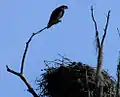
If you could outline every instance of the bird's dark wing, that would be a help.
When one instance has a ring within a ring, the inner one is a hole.
[[[59,19],[63,16],[64,12],[64,9],[58,8],[54,10],[51,15],[50,19],[56,20],[54,19]]]
[[[48,23],[48,27],[47,25],[48,28],[52,26],[54,24],[58,23],[60,18],[63,16],[64,12],[64,10],[60,8],[56,8],[52,13],[50,17],[50,19]]]

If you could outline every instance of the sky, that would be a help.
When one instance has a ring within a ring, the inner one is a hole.
[[[19,72],[20,68],[21,61],[25,46],[26,42],[33,32],[35,32],[45,27],[48,23],[51,12],[57,7],[65,3],[69,7],[66,11],[61,23],[53,26],[49,29],[45,30],[38,35],[34,37],[32,41],[28,50],[27,56],[25,61],[24,74],[35,90],[36,87],[35,82],[36,78],[40,76],[41,72],[40,70],[45,67],[44,60],[53,60],[58,58],[58,53],[67,57],[75,61],[79,61],[83,63],[88,64],[91,66],[96,67],[97,57],[95,49],[95,34],[93,22],[91,18],[91,13],[90,8],[92,4],[94,7],[94,11],[96,20],[98,25],[100,37],[103,35],[103,31],[106,21],[106,16],[108,11],[111,10],[110,16],[110,20],[108,28],[107,36],[105,40],[104,47],[104,51],[103,68],[109,72],[112,76],[116,77],[116,69],[118,62],[118,52],[120,49],[119,42],[120,44],[120,38],[118,37],[117,28],[120,28],[120,24],[119,19],[120,15],[119,10],[120,9],[119,5],[120,1],[118,0],[0,0],[0,39],[0,46],[1,44],[0,53],[0,97],[32,97],[32,95],[27,92],[27,88],[21,80],[16,76],[6,71],[6,64],[12,69]]]

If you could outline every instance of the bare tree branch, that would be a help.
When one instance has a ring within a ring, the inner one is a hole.
[[[106,35],[109,22],[110,12],[112,11],[109,10],[107,15],[107,19],[106,24],[104,29],[104,33],[101,41],[101,46],[102,48]]]
[[[97,35],[99,35],[96,21],[94,17],[93,10],[93,5],[91,8],[91,13],[92,19],[94,23],[96,34],[95,38],[96,36],[97,49],[98,53],[97,60],[97,64],[96,79],[96,96],[98,97],[102,97],[103,93],[102,89],[103,89],[102,85],[102,81],[100,81],[104,79],[103,78],[101,74],[103,61],[103,46],[107,31],[108,27],[110,14],[110,10],[108,11],[106,24],[105,25],[104,32],[101,42],[100,41],[99,36]]]
[[[23,75],[24,65],[26,56],[28,49],[30,43],[33,37],[41,32],[47,28],[47,27],[44,28],[35,33],[33,33],[26,43],[26,45],[23,55],[21,63],[20,73],[16,72],[8,67],[7,65],[6,67],[8,72],[9,72],[21,78],[21,79],[25,84],[27,86],[28,90],[33,96],[34,97],[39,97],[30,84],[27,80],[25,76]]]
[[[95,36],[96,42],[96,49],[97,51],[100,47],[100,43],[98,30],[97,23],[94,17],[94,13],[93,6],[91,6],[91,14],[94,25],[96,34]]]
[[[120,97],[120,50],[119,53],[118,59],[117,72],[117,86],[116,97]],[[117,30],[119,37],[120,39],[120,32],[118,27]]]
[[[117,29],[117,31],[120,39],[120,32],[118,28]]]
[[[24,68],[24,64],[26,56],[28,50],[29,44],[34,36],[38,34],[47,28],[47,27],[44,28],[35,33],[33,33],[26,43],[26,45],[22,59],[21,66],[21,72],[22,74],[24,69],[22,68]]]
[[[98,58],[97,63],[98,61],[97,65],[97,69],[96,80],[96,85],[99,86],[99,79],[101,78],[102,79],[101,71],[102,71],[103,57],[103,46],[106,35],[109,22],[110,12],[111,11],[108,11],[107,20],[105,25],[104,32],[101,42],[100,48],[98,52]]]
[[[20,73],[16,72],[12,70],[6,65],[7,71],[17,76],[20,76]]]
[[[120,97],[120,50],[119,52],[118,60],[117,71],[117,86],[116,84],[117,89],[116,93],[116,97]],[[118,30],[119,30],[119,29],[118,28]]]
[[[21,79],[25,84],[28,88],[28,91],[35,97],[39,97],[34,90],[27,80],[23,74],[16,72],[13,70],[11,70],[7,65],[6,67],[8,72],[9,72],[21,78]]]
[[[102,69],[103,57],[103,46],[106,35],[109,22],[110,12],[109,10],[108,12],[106,24],[104,29],[104,33],[102,38],[100,48],[98,52],[98,58],[97,62],[98,60],[97,67],[97,75],[100,75],[101,69]],[[100,77],[101,76],[99,76],[99,77]]]

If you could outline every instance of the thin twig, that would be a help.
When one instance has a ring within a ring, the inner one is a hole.
[[[94,17],[93,5],[92,7],[91,5],[91,13],[92,19],[94,23],[95,27],[95,31],[99,32],[98,31],[97,23]]]
[[[34,36],[38,34],[47,28],[47,27],[44,28],[35,33],[33,33],[26,43],[26,45],[23,55],[21,65],[21,72],[19,73],[23,74],[23,69],[24,71],[23,67],[24,69],[24,64],[26,56],[28,50],[29,44]]]
[[[47,28],[47,27],[44,28],[35,33],[33,33],[26,43],[26,45],[23,55],[21,64],[21,68],[20,71],[21,69],[20,73],[16,72],[8,67],[7,65],[6,67],[8,72],[9,72],[21,78],[21,79],[25,84],[28,88],[28,90],[33,96],[34,97],[39,97],[30,84],[27,80],[25,76],[23,75],[24,65],[25,60],[28,49],[30,43],[33,37],[41,32]]]
[[[20,76],[20,73],[16,72],[12,70],[6,65],[7,71],[17,76]]]
[[[117,31],[120,39],[120,32],[118,28],[117,29]]]
[[[34,90],[27,80],[23,74],[16,72],[13,70],[11,70],[7,65],[6,67],[8,72],[9,72],[21,78],[24,83],[25,83],[28,88],[28,91],[35,97],[39,97]]]
[[[96,42],[96,50],[100,48],[100,43],[98,30],[97,23],[94,17],[94,13],[93,6],[91,6],[91,14],[94,25],[96,34],[95,36]]]
[[[108,27],[110,14],[111,11],[109,10],[107,15],[107,19],[106,24],[104,29],[104,33],[101,41],[101,47],[102,47],[105,39]]]

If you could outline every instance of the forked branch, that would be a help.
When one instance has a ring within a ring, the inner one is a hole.
[[[39,97],[30,84],[27,80],[25,76],[23,75],[25,60],[26,56],[29,46],[30,43],[33,37],[41,32],[47,28],[46,26],[45,28],[44,28],[37,32],[32,34],[26,43],[26,45],[23,55],[22,59],[21,64],[20,72],[17,72],[11,69],[7,66],[6,67],[8,72],[9,72],[21,78],[21,79],[25,84],[27,86],[28,90],[33,96],[34,97]]]
[[[108,27],[110,14],[110,10],[108,11],[106,24],[105,25],[104,31],[101,42],[100,42],[98,29],[96,21],[94,17],[93,9],[93,5],[91,8],[91,14],[93,22],[95,27],[95,31],[96,35],[95,34],[96,42],[97,45],[96,46],[98,53],[97,51],[98,54],[97,59],[97,63],[96,78],[96,96],[98,97],[102,97],[103,95],[102,91],[103,93],[102,88],[103,88],[101,84],[102,84],[101,80],[103,80],[101,73],[102,69],[103,59],[103,46],[107,31]]]

